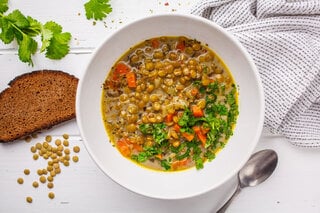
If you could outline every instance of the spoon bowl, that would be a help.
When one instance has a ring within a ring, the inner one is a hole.
[[[229,200],[216,212],[219,213],[223,213],[229,206],[234,199],[240,192],[244,188],[250,186],[255,186],[263,182],[268,178],[269,178],[274,171],[276,167],[278,162],[278,158],[277,153],[273,150],[269,149],[265,149],[257,152],[251,156],[245,165],[241,169],[238,173],[238,185],[236,190]]]

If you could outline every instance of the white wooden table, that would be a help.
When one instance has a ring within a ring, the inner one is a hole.
[[[154,212],[213,212],[212,205],[210,201],[213,194],[209,193],[190,199],[175,201],[158,200],[144,197],[128,191],[115,183],[101,172],[89,156],[82,142],[75,119],[39,134],[38,138],[29,143],[18,141],[8,144],[0,144],[0,212],[100,212],[141,212],[145,213]],[[113,11],[105,20],[94,24],[85,18],[83,5],[87,1],[71,0],[57,0],[53,1],[33,0],[25,1],[9,0],[10,10],[20,9],[24,15],[29,15],[43,23],[52,19],[62,25],[64,30],[72,33],[71,51],[69,55],[62,60],[54,61],[47,59],[41,54],[37,54],[34,58],[34,67],[30,67],[18,60],[16,44],[5,45],[0,42],[0,90],[4,89],[9,81],[16,76],[29,71],[41,69],[51,69],[62,70],[75,75],[80,78],[93,50],[106,36],[125,24],[140,17],[162,13],[188,13],[190,8],[198,1],[186,0],[135,0],[121,1],[111,0]],[[315,213],[320,212],[320,150],[299,148],[293,146],[280,136],[274,136],[264,131],[256,150],[270,148],[276,150],[279,156],[279,164],[273,176],[258,187],[245,189],[230,207],[228,212],[266,212],[302,212]],[[46,166],[45,160],[33,161],[30,148],[33,143],[42,141],[45,135],[61,136],[64,132],[71,135],[70,142],[74,145],[78,145],[81,149],[79,163],[73,163],[67,168],[62,168],[62,172],[54,181],[55,186],[53,190],[57,196],[51,201],[47,196],[48,190],[44,185],[36,189],[30,185],[38,177],[35,173],[36,169]],[[22,186],[16,183],[18,177],[24,177],[25,182]],[[32,172],[28,177],[23,174],[24,168],[29,168]],[[25,200],[25,196],[33,196],[33,203],[29,204]]]

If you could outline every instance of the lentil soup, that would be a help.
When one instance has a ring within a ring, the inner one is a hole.
[[[102,102],[102,112],[106,130],[112,143],[123,156],[145,167],[162,171],[175,171],[195,167],[199,169],[203,168],[204,162],[213,160],[218,152],[226,143],[233,132],[238,113],[238,100],[236,84],[230,72],[219,57],[204,44],[196,40],[181,36],[165,36],[161,37],[151,38],[131,48],[117,61],[111,69],[103,85]]]

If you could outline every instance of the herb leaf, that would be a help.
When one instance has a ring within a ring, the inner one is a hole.
[[[167,140],[167,134],[165,130],[166,125],[163,123],[157,123],[155,124],[141,124],[139,127],[140,131],[144,134],[152,134],[154,139],[157,144],[161,144],[165,141]]]
[[[23,35],[23,39],[18,43],[20,44],[19,47],[18,51],[19,59],[23,62],[27,62],[32,65],[33,65],[32,58],[31,60],[31,55],[35,53],[37,49],[37,42],[32,38],[25,35]]]
[[[0,0],[0,39],[3,43],[8,44],[16,40],[18,45],[18,54],[21,61],[33,66],[32,56],[36,53],[38,45],[35,38],[36,36],[41,35],[42,46],[41,47],[40,52],[46,51],[46,57],[52,59],[60,59],[64,57],[69,51],[69,42],[71,39],[71,33],[62,33],[62,27],[54,22],[47,22],[44,26],[39,22],[31,17],[23,15],[19,10],[15,10],[7,15],[3,14],[8,10],[8,0]]]
[[[46,23],[43,27],[44,31],[43,32],[42,37],[44,44],[42,50],[45,49],[46,51],[46,57],[52,59],[60,59],[64,57],[69,51],[69,46],[68,44],[71,38],[71,34],[67,32],[63,33],[62,32],[62,27],[58,24],[52,21]]]
[[[3,13],[7,11],[8,9],[8,0],[0,0],[0,13]]]
[[[83,6],[85,7],[86,15],[87,19],[101,20],[105,18],[107,15],[108,14],[112,12],[112,8],[110,4],[109,5],[109,0],[90,0]]]
[[[167,162],[169,161],[165,159],[160,161],[160,165],[166,170],[170,170],[171,166],[169,162]]]

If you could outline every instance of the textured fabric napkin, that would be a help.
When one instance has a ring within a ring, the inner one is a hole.
[[[320,147],[320,0],[201,0],[198,4],[193,7],[191,13],[210,19],[230,32],[238,39],[248,51],[253,58],[262,79],[266,100],[266,109],[264,126],[274,133],[283,135],[294,145],[310,147]]]

